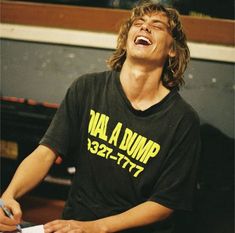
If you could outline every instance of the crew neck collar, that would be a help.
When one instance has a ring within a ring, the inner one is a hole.
[[[123,89],[120,79],[120,72],[115,71],[115,83],[119,93],[120,93],[121,97],[127,106],[130,111],[134,114],[138,116],[148,116],[153,114],[161,110],[169,101],[172,97],[178,93],[178,89],[176,88],[172,89],[161,101],[151,106],[145,110],[138,110],[134,108],[129,100],[126,95]]]

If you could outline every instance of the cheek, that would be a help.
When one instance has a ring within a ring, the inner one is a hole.
[[[125,48],[127,51],[129,47],[130,49],[131,44],[130,46],[130,41],[128,37],[125,44]]]
[[[171,37],[167,37],[166,41],[166,45],[169,51],[172,50],[173,46],[173,38]]]
[[[173,43],[172,39],[164,37],[163,36],[162,41],[160,48],[160,49],[165,51],[163,52],[167,55],[169,54],[172,49],[172,44],[173,46],[172,42]]]
[[[126,46],[124,47],[128,48],[132,48],[134,46],[134,42],[133,35],[130,33],[129,33],[127,38],[126,41]]]
[[[127,35],[127,41],[131,42],[132,41],[134,37],[134,33],[136,33],[134,31],[130,29]]]
[[[131,27],[130,28],[127,34],[127,39],[131,41],[134,41],[134,38],[137,33],[138,33],[139,29],[133,26]]]

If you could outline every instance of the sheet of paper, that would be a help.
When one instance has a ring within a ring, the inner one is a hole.
[[[22,229],[22,233],[44,233],[44,230],[43,225],[36,225],[38,226],[34,226],[25,228]]]

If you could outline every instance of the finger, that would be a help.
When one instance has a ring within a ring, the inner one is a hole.
[[[4,225],[15,226],[19,223],[13,218],[10,218],[8,217],[3,213],[1,213],[0,216],[0,223]]]
[[[0,231],[14,231],[16,229],[17,221],[14,219],[12,219],[4,215],[3,214],[2,212],[0,215]]]
[[[1,233],[3,230],[3,232],[8,231],[12,231],[16,230],[16,225],[8,225],[1,223],[0,224],[0,229]]]
[[[5,206],[9,211],[10,212],[11,212],[13,217],[10,217],[15,220],[17,221],[13,224],[19,224],[21,220],[22,214],[22,213],[19,203],[14,200],[10,200],[12,201],[5,202]],[[1,216],[2,214],[5,215],[2,211],[0,215]]]
[[[68,221],[64,220],[55,220],[50,222],[49,222],[44,225],[44,229],[45,233],[49,233],[58,231],[58,230],[62,229],[66,226],[66,222]]]
[[[52,226],[55,225],[60,224],[66,222],[66,220],[54,220],[52,221],[45,224],[44,223],[44,227]]]
[[[45,229],[47,230],[44,229],[44,232],[47,233],[68,233],[70,228],[70,226],[66,225],[65,226],[61,226],[57,225],[58,226],[54,226],[50,228]]]
[[[12,209],[12,213],[14,218],[17,222],[18,223],[20,223],[22,217],[22,213],[21,208],[19,203],[15,202],[11,209]]]
[[[76,229],[68,231],[68,233],[84,233],[84,231],[79,229]]]
[[[66,220],[54,220],[45,224],[44,225],[44,229],[45,229],[58,225],[65,223]]]
[[[85,231],[80,229],[73,229],[69,231],[67,232],[69,233],[85,233]]]
[[[68,222],[68,224],[62,226],[62,228],[61,228],[54,232],[57,233],[68,233],[70,231],[71,227],[71,226]]]

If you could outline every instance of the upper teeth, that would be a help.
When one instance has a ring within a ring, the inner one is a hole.
[[[138,36],[135,41],[135,43],[137,43],[141,40],[145,41],[146,43],[151,44],[151,41],[147,38],[142,36]]]

